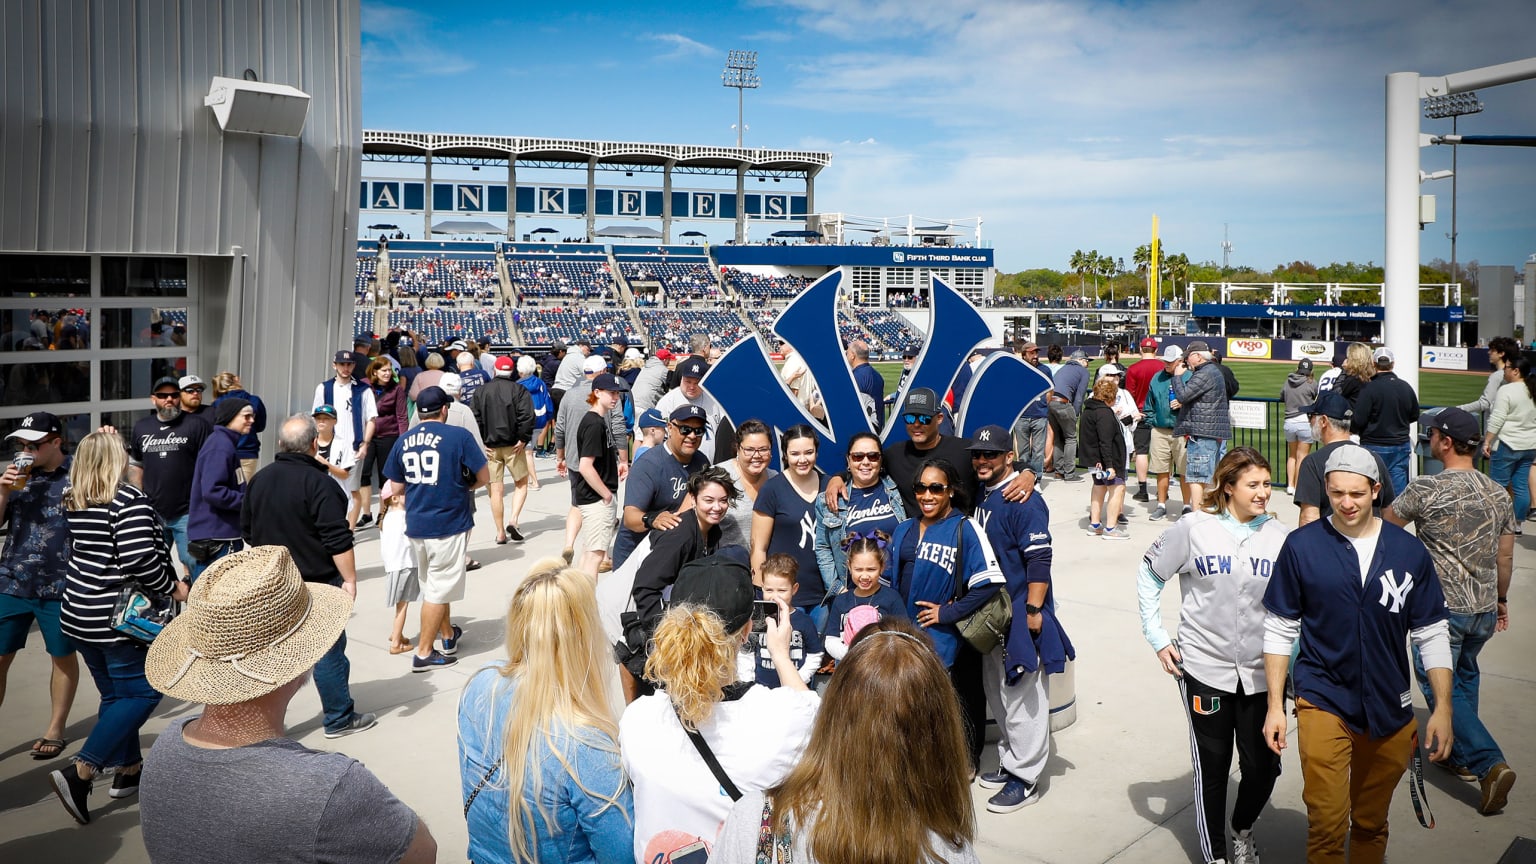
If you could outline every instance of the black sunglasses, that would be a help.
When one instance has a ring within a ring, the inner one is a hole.
[[[927,414],[916,414],[908,413],[903,415],[904,422],[907,424],[915,424],[926,425],[933,421],[935,415]]]
[[[979,459],[989,460],[998,458],[1006,455],[1006,451],[990,451],[974,450],[970,452],[972,460]]]
[[[675,427],[682,436],[702,436],[706,433],[703,426],[698,427],[683,425],[679,423],[673,423],[674,429]]]
[[[877,451],[875,452],[852,452],[848,454],[848,459],[855,462],[872,461],[878,461],[882,458],[882,454]]]
[[[949,489],[949,485],[944,483],[927,483],[915,482],[912,487],[913,494],[921,494],[925,492],[934,495],[938,495],[943,493]]]

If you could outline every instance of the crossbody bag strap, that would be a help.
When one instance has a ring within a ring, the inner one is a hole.
[[[725,792],[729,795],[733,802],[741,799],[742,793],[726,773],[701,734],[694,730],[690,730],[684,725],[684,730],[689,739]]]
[[[964,565],[964,529],[967,519],[962,515],[957,526],[956,539],[955,574],[955,587],[953,592],[952,601],[957,601],[963,597],[966,592],[967,582]]]
[[[463,812],[466,818],[471,806],[490,779],[500,768],[504,760],[504,756],[498,758],[486,772],[478,782],[467,798],[463,806]]]

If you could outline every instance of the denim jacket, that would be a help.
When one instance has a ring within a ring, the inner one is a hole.
[[[823,581],[827,588],[828,599],[846,589],[848,577],[847,556],[843,544],[847,531],[842,512],[833,513],[827,508],[824,495],[818,495],[814,509],[816,519],[815,540],[815,554]],[[891,502],[898,524],[908,518],[897,484],[888,476],[881,476],[881,483]]]

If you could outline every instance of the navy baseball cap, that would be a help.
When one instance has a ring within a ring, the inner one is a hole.
[[[1341,394],[1333,390],[1320,393],[1315,402],[1305,410],[1308,415],[1322,415],[1337,420],[1344,420],[1351,419],[1353,415],[1353,410],[1347,399]]]
[[[702,378],[706,372],[708,367],[705,361],[695,356],[687,359],[677,366],[677,371],[680,377]]]
[[[1438,430],[1452,440],[1465,444],[1475,445],[1481,442],[1483,437],[1479,423],[1469,412],[1454,406],[1444,408],[1422,421],[1425,428]]]
[[[972,443],[967,449],[973,452],[990,452],[997,453],[1012,451],[1012,441],[1010,433],[1000,425],[988,425],[979,429],[972,437]]]
[[[15,438],[31,443],[35,443],[42,440],[50,435],[62,435],[62,426],[57,416],[49,412],[43,411],[37,411],[26,416],[21,422],[17,429],[9,434],[6,438]]]
[[[418,396],[416,403],[420,414],[430,414],[437,413],[452,401],[443,388],[436,386],[430,386],[423,389]]]
[[[592,391],[600,390],[618,392],[625,392],[632,389],[626,380],[607,372],[595,376],[592,383]]]
[[[696,405],[688,404],[677,407],[670,415],[669,418],[672,422],[679,422],[687,420],[697,419],[703,422],[706,428],[708,428],[708,421],[707,414],[704,409]]]
[[[653,428],[664,428],[667,423],[658,410],[651,408],[642,413],[638,421],[638,425],[640,429]]]
[[[338,350],[333,357],[333,363],[356,363],[356,355],[353,351],[347,350]]]

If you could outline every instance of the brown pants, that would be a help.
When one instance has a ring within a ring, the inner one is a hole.
[[[1344,720],[1302,699],[1297,700],[1298,743],[1304,784],[1303,797],[1308,813],[1307,862],[1344,862],[1347,835],[1350,864],[1379,864],[1384,860],[1388,838],[1388,813],[1394,789],[1411,759],[1415,724],[1411,722],[1383,739],[1352,731]]]

